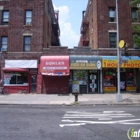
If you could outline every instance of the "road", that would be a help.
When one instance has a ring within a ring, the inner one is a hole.
[[[134,128],[137,132],[140,128],[140,106],[124,106],[119,105],[113,106],[87,106],[89,105],[83,106],[49,106],[19,105],[0,105],[0,140],[128,140],[127,132],[130,128]],[[134,140],[137,138],[133,138]]]

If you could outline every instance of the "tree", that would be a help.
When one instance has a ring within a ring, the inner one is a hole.
[[[131,0],[131,5],[135,5],[139,3],[140,1],[140,0],[133,0],[132,2]]]
[[[134,47],[136,48],[140,48],[140,25],[133,25],[133,28],[136,32],[133,36]],[[135,0],[131,1],[132,8],[133,6],[136,7],[139,2],[140,4],[140,0]],[[137,11],[139,14],[140,10]]]

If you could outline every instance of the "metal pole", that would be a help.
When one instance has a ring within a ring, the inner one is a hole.
[[[118,0],[116,0],[116,13],[117,27],[117,57],[118,61],[117,70],[117,75],[118,79],[117,77],[118,82],[117,80],[118,86],[118,92],[116,96],[116,100],[119,102],[120,101],[122,101],[122,96],[120,92],[120,65],[121,61],[120,63],[121,58],[120,60],[120,54],[119,41],[119,24],[118,11]]]

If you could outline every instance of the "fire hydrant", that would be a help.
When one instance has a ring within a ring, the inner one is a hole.
[[[73,92],[73,94],[75,97],[75,102],[79,101],[78,100],[78,93],[79,95],[78,91],[74,91],[76,92]]]

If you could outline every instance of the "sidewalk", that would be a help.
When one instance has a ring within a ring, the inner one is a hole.
[[[51,95],[43,94],[12,94],[4,95],[0,94],[0,104],[23,104],[40,105],[73,105],[75,100],[75,97],[71,94],[66,95],[62,95],[50,94]],[[116,95],[115,93],[111,93],[109,94],[83,94],[78,96],[78,105],[115,105],[120,104],[129,105],[127,104],[134,105],[140,105],[140,94],[132,93],[123,93],[122,95],[122,99],[124,99],[120,102],[117,102],[116,99]]]

